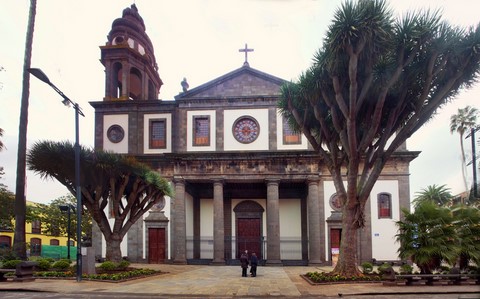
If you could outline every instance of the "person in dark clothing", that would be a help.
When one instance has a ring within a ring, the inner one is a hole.
[[[248,252],[246,249],[245,252],[241,254],[240,259],[241,266],[242,270],[242,277],[247,277],[247,271],[249,262],[248,259]]]
[[[250,272],[252,277],[256,277],[257,273],[258,258],[257,257],[255,253],[256,252],[253,252],[250,259],[250,265],[251,267]]]

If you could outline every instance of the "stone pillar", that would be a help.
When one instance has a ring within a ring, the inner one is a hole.
[[[323,248],[320,236],[324,233],[320,231],[320,223],[321,217],[320,213],[319,196],[319,179],[311,177],[307,179],[308,187],[308,195],[307,200],[309,235],[309,265],[321,265],[321,248]]]
[[[225,243],[224,220],[224,215],[223,180],[219,179],[213,181],[213,209],[214,215],[213,224],[214,240],[213,244],[214,248],[214,254],[212,264],[218,264],[225,265]]]
[[[144,258],[143,253],[144,236],[143,223],[142,219],[139,219],[132,225],[127,234],[128,245],[127,248],[127,255],[130,262],[138,263],[143,261]]]
[[[92,221],[92,246],[94,249],[95,260],[97,261],[101,261],[105,256],[103,253],[103,239],[104,241],[103,235],[98,225],[95,221]]]
[[[280,246],[279,205],[279,179],[271,179],[267,181],[267,260],[265,264],[275,266],[281,266],[282,264],[280,257]]]
[[[174,232],[173,236],[174,240],[173,257],[173,262],[177,264],[186,264],[186,227],[185,194],[185,182],[183,178],[174,178],[175,190],[175,197],[174,208],[172,212],[173,216],[174,227],[173,230]]]

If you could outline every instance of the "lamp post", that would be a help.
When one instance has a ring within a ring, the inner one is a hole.
[[[81,216],[82,206],[81,196],[80,177],[80,156],[79,133],[79,115],[85,116],[81,110],[78,104],[69,99],[69,98],[52,83],[50,81],[46,74],[40,69],[36,68],[29,68],[28,72],[51,87],[63,98],[62,103],[67,106],[72,105],[75,111],[75,143],[74,147],[75,153],[75,181],[76,189],[77,211],[76,210],[77,218],[77,254],[76,258],[77,270],[77,275],[76,279],[79,283],[82,279],[82,267],[81,244],[81,222],[82,214]]]
[[[75,208],[70,204],[66,205],[60,205],[59,208],[62,212],[67,212],[68,221],[67,226],[67,259],[70,260],[70,241],[71,221],[71,211],[75,212]],[[77,242],[80,242],[78,241],[79,239],[77,235],[77,237]]]

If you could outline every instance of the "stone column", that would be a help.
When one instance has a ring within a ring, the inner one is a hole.
[[[267,260],[265,264],[275,266],[281,266],[282,264],[280,257],[280,246],[279,205],[279,179],[271,179],[267,181]]]
[[[320,237],[324,232],[320,232],[320,219],[323,218],[320,214],[319,195],[319,178],[307,178],[308,188],[307,206],[308,212],[309,252],[309,265],[321,265],[321,248],[323,248]]]
[[[174,241],[172,252],[173,252],[173,262],[177,264],[186,264],[186,223],[185,200],[185,182],[183,178],[174,178],[175,190],[175,195],[174,208],[172,212],[174,225],[174,231],[173,235]]]
[[[214,240],[213,244],[214,248],[214,254],[212,264],[225,264],[225,243],[224,220],[224,215],[223,180],[219,179],[215,179],[213,183],[213,209],[214,215],[213,226],[213,234]]]
[[[127,248],[127,255],[130,261],[136,263],[142,263],[144,258],[143,254],[144,234],[143,226],[143,222],[141,218],[132,225],[127,234],[128,245]]]

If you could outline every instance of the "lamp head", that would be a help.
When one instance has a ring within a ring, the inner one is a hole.
[[[68,211],[70,207],[67,205],[60,205],[59,208],[62,212],[66,212]]]
[[[70,101],[68,99],[64,99],[63,101],[62,99],[62,102],[65,106],[70,107]]]
[[[50,85],[51,83],[49,79],[45,73],[40,69],[36,68],[31,68],[27,69],[27,71],[40,80]]]

